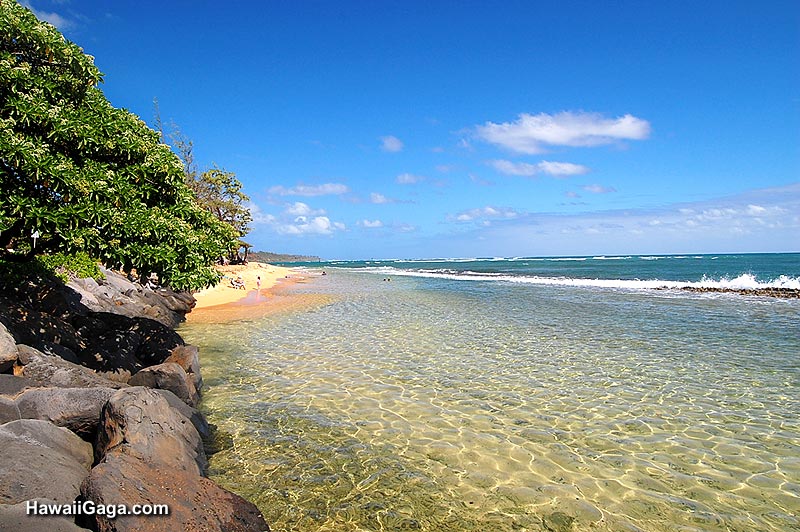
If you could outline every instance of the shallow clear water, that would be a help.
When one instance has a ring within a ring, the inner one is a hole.
[[[310,310],[224,324],[187,324],[180,331],[186,340],[199,346],[206,385],[203,406],[210,420],[232,436],[232,446],[211,458],[211,477],[255,502],[276,531],[420,530],[431,531],[594,530],[800,531],[800,301],[730,295],[556,286],[401,276],[385,282],[382,274],[332,270],[299,291],[332,294],[331,303]]]

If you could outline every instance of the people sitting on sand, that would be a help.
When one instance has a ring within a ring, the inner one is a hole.
[[[235,279],[231,279],[231,285],[233,288],[240,289],[246,289],[245,283],[244,282],[241,276],[239,276]]]

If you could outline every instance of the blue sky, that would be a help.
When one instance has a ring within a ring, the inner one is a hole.
[[[153,123],[153,99],[158,98],[162,120],[175,122],[193,142],[200,167],[215,165],[236,173],[250,196],[255,219],[248,240],[258,250],[319,255],[329,259],[406,258],[661,253],[800,251],[800,3],[795,1],[617,2],[465,1],[191,2],[32,0],[26,4],[93,56],[106,79],[101,87],[111,102]]]

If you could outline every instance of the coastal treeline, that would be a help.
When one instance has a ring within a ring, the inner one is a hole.
[[[129,111],[113,107],[98,86],[104,78],[89,55],[49,24],[39,21],[29,10],[12,0],[0,0],[0,227],[0,261],[28,262],[40,254],[87,254],[107,266],[127,272],[134,270],[143,278],[156,273],[161,283],[180,290],[201,288],[218,282],[219,274],[212,266],[217,260],[238,252],[249,221],[240,184],[232,174],[216,168],[198,174],[164,143],[162,136]]]

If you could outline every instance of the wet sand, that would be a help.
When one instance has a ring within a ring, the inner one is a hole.
[[[251,265],[226,267],[232,269],[225,275],[232,276],[241,275],[246,285],[245,290],[231,288],[228,280],[211,289],[205,290],[195,295],[198,302],[194,309],[186,317],[188,323],[222,323],[232,321],[257,319],[268,315],[306,310],[326,305],[334,300],[333,295],[298,293],[295,289],[298,285],[313,281],[319,275],[270,265],[256,266]],[[261,289],[256,290],[256,278],[260,274],[262,282]]]

